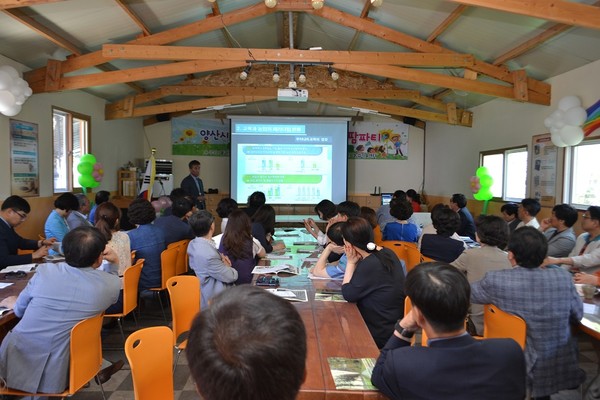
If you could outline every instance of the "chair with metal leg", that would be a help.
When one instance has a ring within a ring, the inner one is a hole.
[[[168,248],[162,251],[161,256],[161,286],[154,288],[147,289],[157,294],[165,322],[167,322],[167,320],[161,296],[161,293],[167,291],[167,282],[169,278],[175,276],[176,266],[177,259],[179,251],[179,247],[175,246],[175,247]]]
[[[180,353],[186,348],[187,342],[187,333],[191,327],[193,319],[200,310],[200,286],[199,279],[195,276],[187,275],[171,277],[167,282],[167,289],[170,295],[173,324],[173,344],[177,352],[173,368],[173,372],[175,371]]]

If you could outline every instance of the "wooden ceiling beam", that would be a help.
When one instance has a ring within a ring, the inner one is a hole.
[[[228,30],[224,28],[220,29],[229,47],[235,47],[234,44],[234,39],[230,34]],[[212,13],[209,17],[218,16],[222,15],[220,11],[220,9],[218,4],[215,0],[215,2],[211,3]]]
[[[50,3],[59,2],[65,0],[0,0],[0,9],[6,9],[26,7],[31,6]]]
[[[125,12],[129,17],[141,30],[144,36],[148,36],[152,34],[151,33],[149,29],[145,24],[131,9],[123,0],[114,0]]]
[[[443,22],[434,29],[427,39],[427,42],[432,43],[458,19],[466,9],[468,7],[465,5],[458,5],[452,12]]]
[[[600,8],[596,6],[560,0],[447,0],[452,2],[481,7],[547,20],[575,26],[579,26],[596,30],[600,29]]]
[[[175,60],[204,60],[227,61],[263,62],[276,63],[289,62],[309,64],[314,63],[332,64],[337,63],[388,64],[397,65],[427,67],[457,67],[462,68],[472,66],[475,58],[468,54],[458,54],[387,52],[328,51],[321,50],[317,51],[289,49],[256,49],[200,47],[169,46],[132,45],[104,44],[102,51],[103,56],[108,59]]]

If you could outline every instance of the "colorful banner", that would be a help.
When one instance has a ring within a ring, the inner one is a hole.
[[[11,194],[24,197],[39,196],[38,144],[38,124],[10,119],[10,146],[11,168]]]
[[[348,159],[354,159],[395,160],[408,160],[408,125],[403,123],[362,123],[356,123],[355,127],[350,127],[348,134]]]
[[[194,155],[224,157],[230,157],[230,130],[229,123],[223,123],[219,120],[191,118],[189,117],[172,118],[172,155]]]
[[[586,111],[588,116],[583,126],[584,133],[585,137],[589,137],[592,133],[600,128],[600,99],[595,104],[589,107]]]
[[[154,154],[156,150],[152,148],[152,152],[147,164],[146,170],[143,179],[140,191],[137,198],[143,198],[147,200],[151,201],[156,171],[156,164]]]

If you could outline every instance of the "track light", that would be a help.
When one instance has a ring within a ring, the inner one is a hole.
[[[324,4],[324,0],[311,0],[312,6],[315,10],[318,10],[322,8]]]
[[[382,5],[383,1],[384,0],[370,0],[372,6],[376,7],[380,7]]]
[[[328,72],[330,75],[332,79],[332,80],[337,81],[339,78],[339,74],[335,71],[331,65],[329,66],[328,67]]]
[[[217,0],[207,0],[211,3],[213,3]]]
[[[304,64],[300,66],[300,71],[298,79],[299,82],[303,84],[306,82],[306,76]]]
[[[278,83],[280,80],[280,76],[279,69],[278,65],[275,65],[273,72],[273,77],[272,75],[273,82]]]
[[[265,0],[264,2],[267,7],[270,8],[274,8],[277,4],[277,0]]]
[[[242,80],[246,80],[248,76],[248,75],[252,68],[252,64],[250,62],[240,74],[240,79]]]

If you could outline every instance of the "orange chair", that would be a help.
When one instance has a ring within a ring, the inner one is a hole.
[[[167,322],[166,316],[160,293],[167,290],[167,282],[169,278],[175,276],[176,264],[179,251],[179,246],[174,246],[164,250],[161,254],[161,286],[156,288],[150,288],[149,290],[157,293],[159,301],[165,322]]]
[[[524,350],[526,343],[526,322],[521,318],[513,314],[508,313],[502,310],[493,304],[486,304],[484,307],[484,327],[483,338],[513,338]]]
[[[179,253],[177,258],[175,274],[179,275],[187,273],[188,269],[188,259],[187,248],[190,241],[189,239],[185,239],[180,241],[169,244],[167,248],[175,247],[179,247]]]
[[[37,397],[39,396],[58,397],[62,398],[73,395],[93,378],[100,370],[102,363],[102,351],[101,340],[102,314],[81,321],[72,328],[70,336],[69,386],[63,393],[29,393],[8,388],[0,387],[0,395],[29,396]],[[100,385],[103,398],[106,399],[102,385]]]
[[[172,343],[173,332],[166,326],[156,326],[138,330],[132,333],[127,339],[125,345],[125,353],[131,369],[135,400],[159,399],[164,400],[174,400],[174,394],[173,376],[171,369],[173,360]]]
[[[404,260],[405,262],[407,261],[406,248],[407,248],[404,243],[405,242],[400,241],[388,240],[383,240],[380,244],[381,246],[389,249],[393,251],[399,259]]]
[[[406,246],[406,265],[407,273],[411,271],[415,266],[422,262],[422,257],[423,257],[419,250],[416,246],[412,247]]]
[[[137,308],[138,302],[138,288],[139,280],[144,261],[144,259],[139,259],[136,263],[125,270],[123,276],[123,309],[121,313],[105,314],[104,317],[111,317],[116,318],[120,329],[123,340],[125,343],[125,337],[122,323],[122,319]],[[134,319],[137,328],[137,320],[134,312],[133,315]]]
[[[200,310],[200,284],[199,279],[195,276],[188,275],[186,276],[175,276],[170,278],[167,282],[167,288],[170,296],[173,324],[173,344],[177,352],[177,354],[173,368],[174,373],[180,353],[186,348],[187,342],[187,333],[191,327],[194,318]]]
[[[384,245],[382,243],[383,241],[382,232],[379,225],[378,225],[373,229],[374,233],[374,243],[380,246]]]

